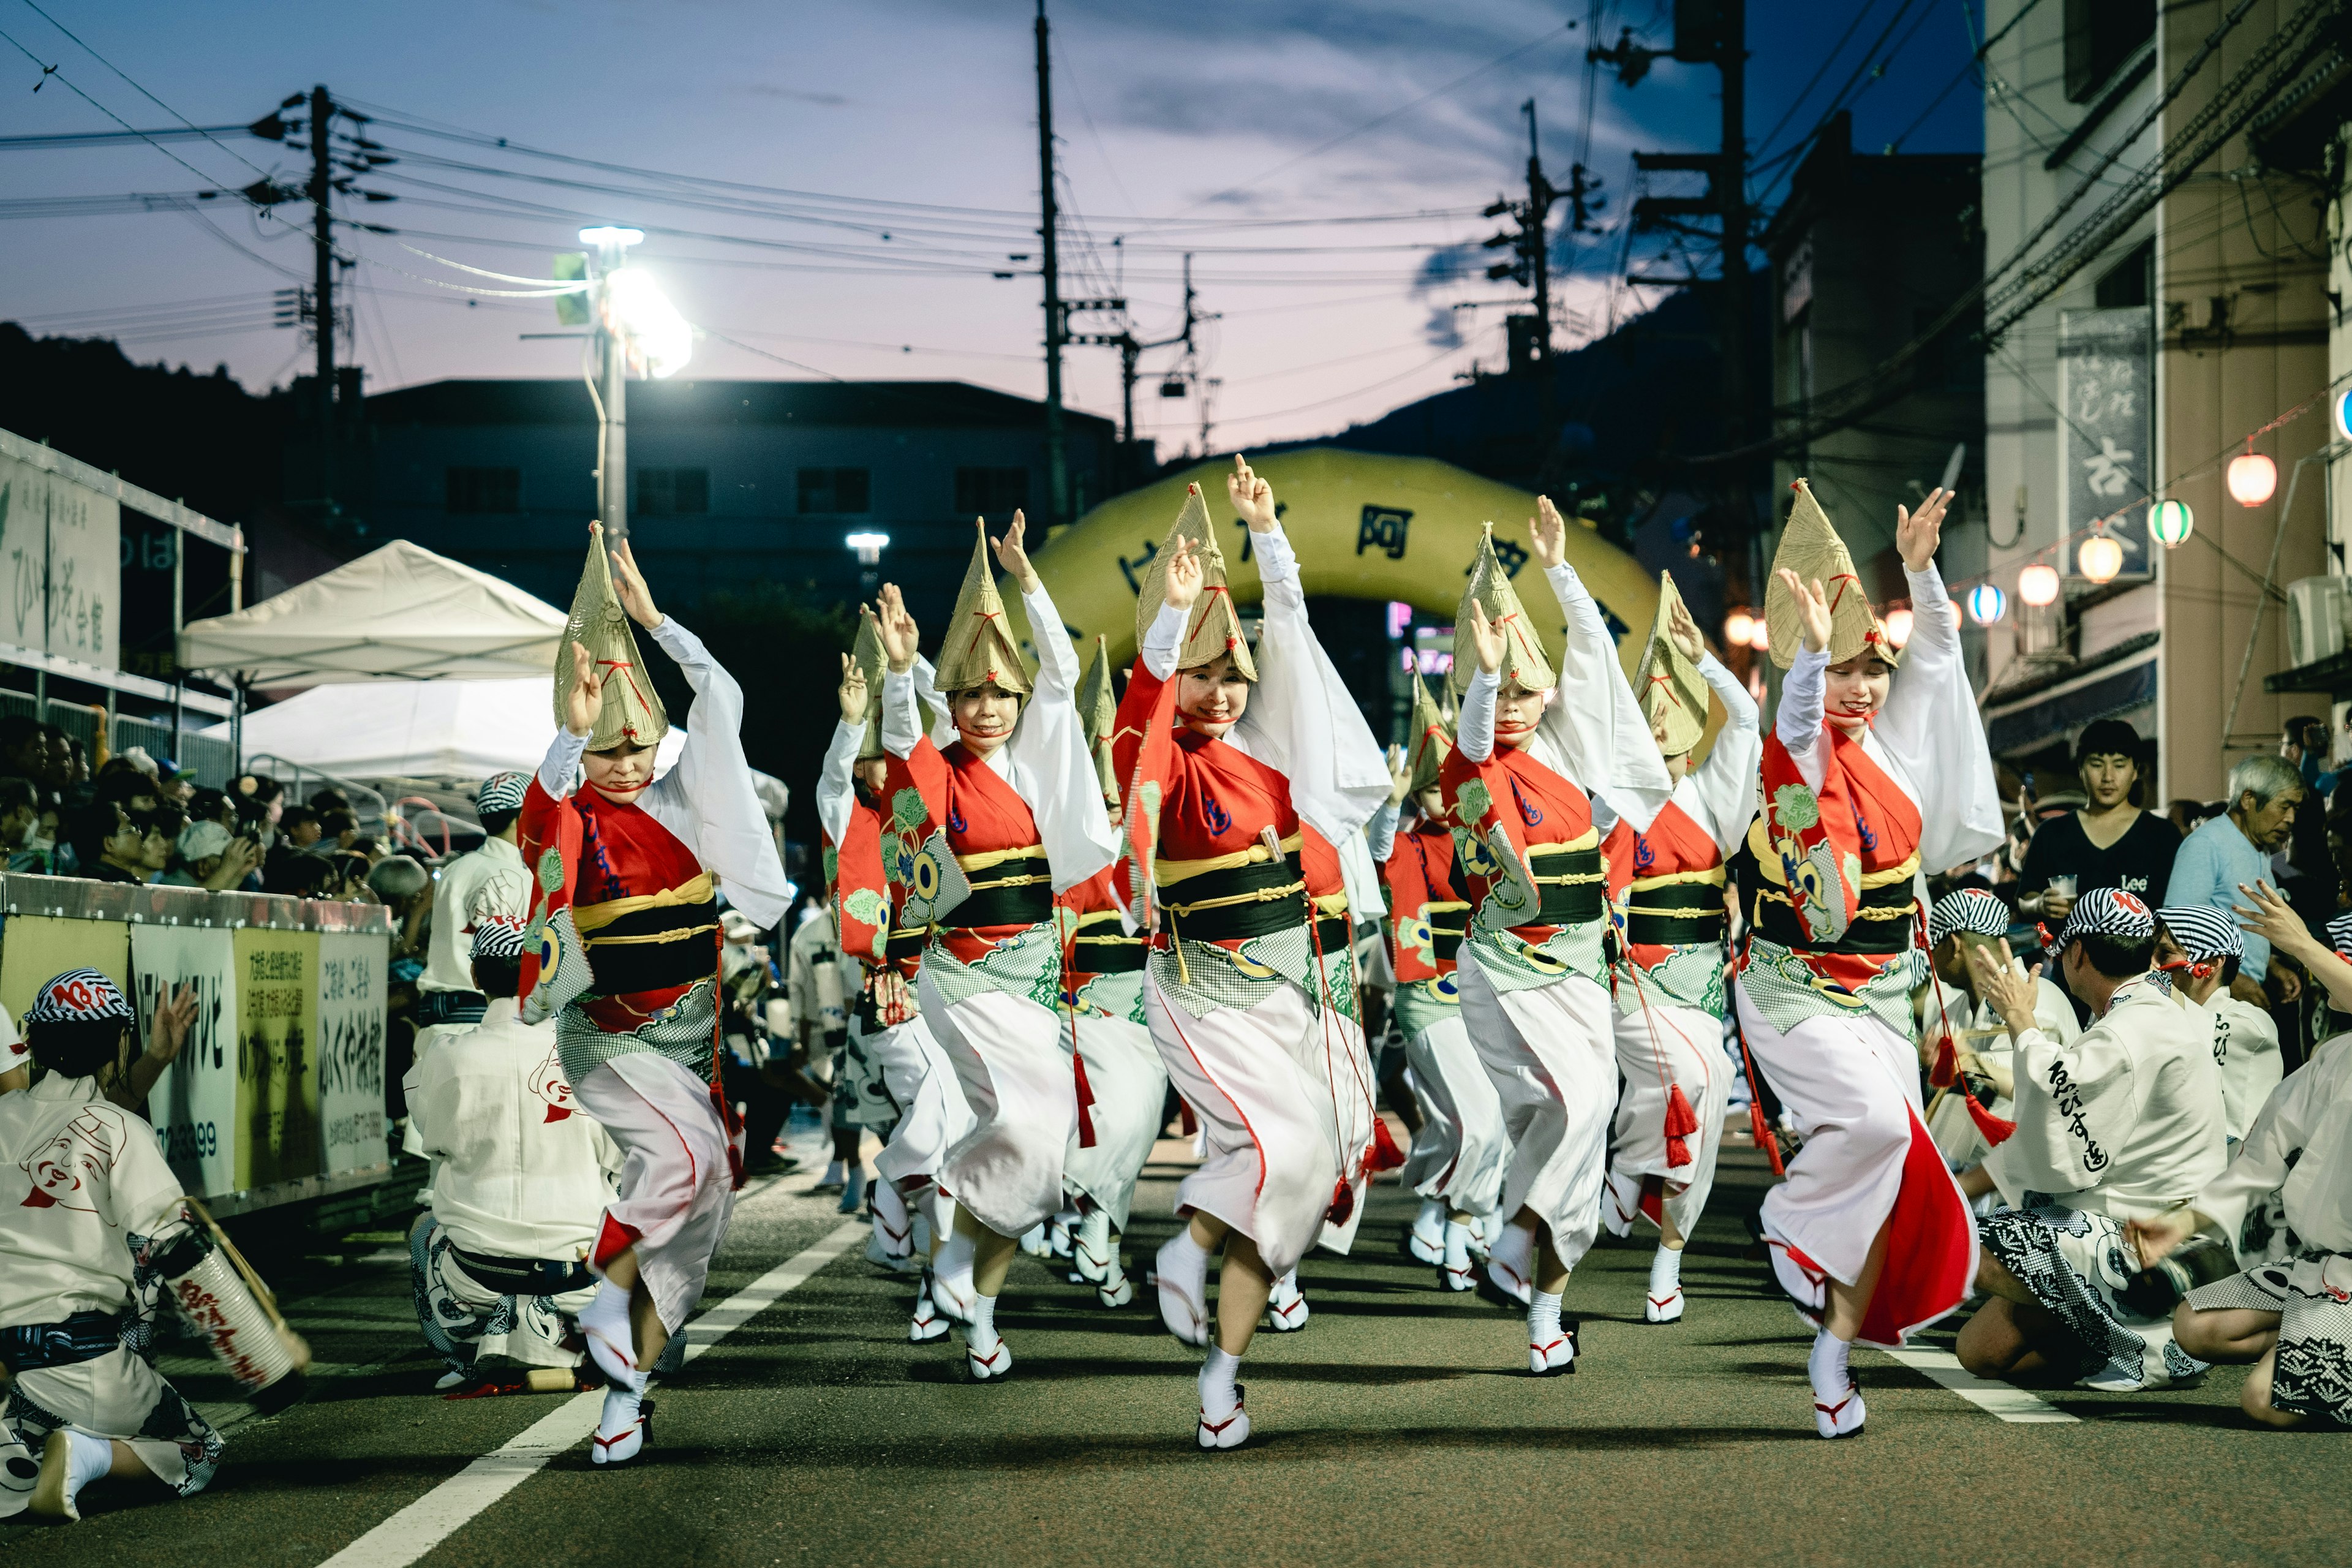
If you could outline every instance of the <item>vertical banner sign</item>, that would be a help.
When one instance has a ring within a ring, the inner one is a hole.
[[[2061,534],[2065,537],[2111,516],[2105,531],[2123,549],[2123,575],[2145,575],[2154,571],[2146,521],[2153,438],[2152,312],[2147,306],[2061,311],[2058,352],[2061,467]],[[2072,546],[2060,570],[2074,570]]]
[[[330,1174],[385,1165],[389,1160],[385,1110],[385,982],[387,938],[380,933],[322,932],[318,938],[317,1066],[319,1113],[321,1126],[323,1170]]]
[[[160,999],[191,986],[195,991],[196,1016],[177,1059],[162,1073],[149,1097],[149,1117],[162,1142],[168,1164],[186,1190],[202,1197],[236,1191],[237,1039],[233,1008],[235,954],[234,932],[225,929],[144,924],[131,928],[130,951],[142,1039]],[[84,921],[83,930],[102,929]]]
[[[13,1018],[21,1019],[41,987],[49,978],[76,968],[95,968],[131,994],[131,956],[127,925],[44,915],[11,915],[5,921],[5,940],[0,940],[0,1001]]]
[[[0,641],[110,668],[118,668],[120,656],[121,514],[119,501],[23,461],[0,455]]]
[[[319,1173],[321,1149],[316,1054],[319,933],[248,928],[234,931],[235,1011],[240,1047],[236,1104],[236,1188],[246,1189]]]

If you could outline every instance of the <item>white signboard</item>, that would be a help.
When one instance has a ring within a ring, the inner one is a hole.
[[[386,1164],[389,1159],[385,1106],[386,942],[381,934],[363,935],[325,932],[319,937],[319,988],[317,1019],[317,1069],[324,1171],[330,1174]]]
[[[0,641],[110,668],[118,668],[120,653],[121,513],[118,500],[16,459],[0,455]]]
[[[2062,534],[2069,537],[2102,520],[2123,551],[2122,574],[2145,574],[2153,571],[2147,521],[2152,443],[2153,360],[2151,347],[2152,313],[2143,306],[2060,312],[2059,368]],[[2073,570],[2071,548],[2061,570]]]
[[[142,1040],[160,996],[193,984],[197,994],[196,1017],[179,1058],[163,1071],[150,1094],[149,1111],[171,1168],[186,1191],[203,1195],[235,1191],[238,1058],[230,986],[234,967],[234,933],[228,930],[141,924],[131,928],[131,956]]]

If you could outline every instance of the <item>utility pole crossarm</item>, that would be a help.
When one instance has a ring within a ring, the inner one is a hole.
[[[1045,441],[1048,484],[1045,524],[1049,530],[1068,521],[1068,489],[1062,384],[1062,349],[1067,339],[1067,322],[1058,287],[1058,221],[1051,104],[1050,32],[1045,0],[1037,0],[1034,27],[1041,184],[1042,273],[1045,322]]]

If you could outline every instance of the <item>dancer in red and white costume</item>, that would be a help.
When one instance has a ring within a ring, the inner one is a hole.
[[[692,634],[656,609],[625,541],[607,551],[593,523],[589,556],[555,668],[558,731],[523,801],[519,846],[533,875],[530,938],[520,982],[526,1023],[554,1017],[561,1062],[579,1106],[604,1126],[625,1154],[619,1197],[607,1208],[590,1264],[604,1284],[578,1320],[592,1355],[611,1384],[591,1458],[600,1464],[626,1462],[643,1445],[641,1402],[647,1374],[699,1298],[740,1179],[740,1126],[716,1084],[719,940],[716,891],[722,879],[732,905],[763,929],[782,919],[788,886],[740,742],[742,691]],[[677,763],[657,781],[652,771],[667,720],[638,659],[629,620],[647,629],[694,689],[693,725]]]
[[[1571,1270],[1597,1237],[1616,1071],[1603,936],[1608,925],[1596,805],[1645,831],[1674,789],[1622,673],[1602,616],[1567,562],[1565,521],[1545,498],[1530,542],[1568,626],[1558,677],[1487,537],[1456,619],[1455,681],[1465,684],[1454,748],[1441,775],[1475,906],[1457,973],[1465,1025],[1501,1100],[1514,1148],[1501,1198],[1511,1217],[1489,1258],[1489,1279],[1528,1305],[1528,1369],[1538,1375],[1573,1371],[1578,1325],[1561,1321],[1561,1299]]]
[[[1819,1331],[1808,1365],[1818,1433],[1831,1438],[1860,1430],[1865,1408],[1847,1366],[1853,1342],[1893,1345],[1960,1305],[1977,1267],[1974,1217],[1923,1122],[1911,991],[1927,978],[1916,927],[1920,873],[1972,861],[2003,842],[1999,795],[1950,603],[1934,562],[1948,492],[1932,491],[1916,514],[1898,509],[1897,542],[1908,576],[1915,623],[1902,673],[1836,534],[1801,479],[1766,599],[1772,657],[1789,669],[1762,767],[1762,809],[1742,857],[1742,890],[1751,934],[1738,966],[1738,1007],[1746,1043],[1805,1142],[1762,1205],[1763,1227],[1778,1278]]]
[[[1604,1224],[1622,1237],[1639,1215],[1657,1225],[1661,1238],[1648,1275],[1643,1318],[1652,1324],[1676,1321],[1686,1309],[1679,1274],[1683,1251],[1711,1191],[1724,1130],[1732,1067],[1723,1047],[1727,916],[1725,860],[1740,844],[1755,809],[1754,786],[1762,742],[1757,706],[1738,680],[1706,650],[1670,575],[1663,577],[1660,613],[1634,686],[1675,789],[1645,832],[1621,819],[1603,842],[1619,921],[1620,956],[1613,973],[1616,1058],[1623,1087],[1616,1117]],[[1694,769],[1691,757],[1705,731],[1710,691],[1727,715],[1705,763]]]
[[[839,723],[824,760],[816,795],[831,900],[844,950],[857,960],[863,975],[849,1026],[901,1112],[876,1159],[873,1251],[887,1262],[902,1254],[920,1270],[908,1335],[916,1343],[940,1338],[968,1315],[973,1291],[968,1269],[941,1281],[933,1267],[952,1228],[953,1205],[936,1182],[948,1149],[971,1130],[973,1119],[950,1064],[913,1003],[926,931],[896,928],[883,859],[883,795],[888,768],[881,740],[882,648],[870,610],[863,615],[856,649],[844,660]],[[930,688],[932,667],[919,658],[913,672],[919,696]],[[936,731],[947,723],[944,704],[925,696]]]
[[[1356,1000],[1329,987],[1308,897],[1346,880],[1334,842],[1357,833],[1386,797],[1389,779],[1380,752],[1312,633],[1292,551],[1277,522],[1271,489],[1237,457],[1227,493],[1248,527],[1265,592],[1265,632],[1257,658],[1244,638],[1205,505],[1196,486],[1143,584],[1139,655],[1118,712],[1114,759],[1126,793],[1130,911],[1153,935],[1143,994],[1151,1034],[1172,1082],[1201,1121],[1206,1157],[1179,1190],[1187,1226],[1157,1256],[1160,1313],[1173,1333],[1210,1352],[1199,1379],[1199,1445],[1229,1449],[1251,1429],[1235,1373],[1276,1285],[1355,1199],[1349,1178],[1371,1149],[1344,1135],[1340,1085],[1351,1074],[1344,1029]],[[1206,1271],[1223,1248],[1214,1344],[1206,1307]]]
[[[971,1270],[974,1292],[966,1326],[966,1369],[979,1382],[1005,1376],[1013,1362],[994,1325],[995,1306],[1016,1239],[1061,1208],[1065,1155],[1078,1117],[1072,1049],[1057,1012],[1064,957],[1052,900],[1109,865],[1116,847],[1074,696],[1080,674],[1059,615],[1024,551],[1024,518],[1017,511],[995,555],[1020,588],[1041,661],[1034,696],[990,568],[984,529],[942,647],[935,685],[948,699],[958,738],[942,751],[923,734],[912,681],[918,631],[895,585],[885,585],[877,623],[889,667],[884,681],[883,742],[889,758],[885,859],[898,899],[897,929],[929,928],[918,985],[919,1008],[954,1068],[975,1123],[946,1153],[938,1179],[958,1205],[953,1230],[934,1265],[937,1279]]]

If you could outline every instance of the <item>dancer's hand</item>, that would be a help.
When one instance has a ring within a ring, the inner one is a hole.
[[[1925,572],[1933,563],[1939,544],[1941,524],[1954,492],[1939,488],[1929,492],[1916,513],[1897,505],[1896,545],[1907,571]]]
[[[1278,524],[1278,516],[1270,486],[1266,480],[1256,475],[1245,459],[1237,452],[1234,460],[1234,472],[1227,476],[1229,496],[1235,510],[1254,533],[1274,532]]]
[[[1968,956],[1979,997],[2001,1018],[2013,1039],[2036,1026],[2032,1005],[2036,988],[2033,975],[2019,971],[2005,937],[1989,944],[1968,944]]]
[[[1023,511],[1016,509],[1005,536],[993,546],[1001,568],[1013,578],[1024,595],[1036,592],[1040,585],[1040,580],[1024,550],[1025,519]]]
[[[1198,599],[1202,588],[1203,574],[1194,543],[1191,539],[1180,537],[1169,556],[1165,576],[1164,601],[1167,605],[1188,613]]]
[[[1412,771],[1405,748],[1393,744],[1387,748],[1386,759],[1391,783],[1388,803],[1392,805],[1400,805],[1409,792],[1408,787]]]
[[[1804,634],[1804,648],[1816,653],[1826,651],[1830,647],[1832,622],[1825,589],[1821,580],[1815,578],[1810,587],[1791,570],[1781,568],[1777,574],[1796,603]]]
[[[862,725],[866,721],[870,699],[865,671],[849,654],[843,654],[842,658],[842,678],[836,692],[840,714],[843,723]]]
[[[1566,527],[1564,519],[1548,496],[1538,496],[1538,516],[1529,521],[1532,552],[1538,565],[1547,571],[1564,563]]]
[[[2141,1268],[2151,1268],[2182,1244],[2200,1227],[2204,1217],[2192,1207],[2183,1206],[2149,1218],[2127,1220],[2126,1227],[2126,1237],[2137,1251]]]
[[[568,732],[577,737],[586,737],[592,734],[601,713],[605,676],[596,666],[585,646],[576,642],[572,645],[572,684],[566,697],[566,726]]]
[[[890,673],[903,674],[911,670],[919,651],[919,637],[916,623],[905,607],[901,593],[894,584],[884,584],[880,592],[877,615],[877,632],[882,641]]]
[[[615,595],[626,613],[647,631],[656,629],[666,617],[655,605],[641,573],[635,564],[630,542],[625,539],[612,542],[608,554]],[[592,528],[601,529],[601,524],[592,524]]]
[[[1474,599],[1471,604],[1470,626],[1480,670],[1490,675],[1498,671],[1507,647],[1507,635],[1501,626],[1488,619],[1482,603]]]
[[[144,1056],[159,1067],[172,1063],[181,1053],[197,1014],[197,992],[194,984],[184,984],[174,994],[158,994]]]
[[[1678,600],[1673,608],[1669,619],[1668,635],[1674,645],[1686,658],[1696,664],[1706,652],[1703,642],[1685,605]]]

